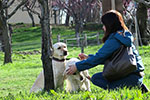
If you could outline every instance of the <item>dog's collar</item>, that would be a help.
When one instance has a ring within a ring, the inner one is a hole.
[[[53,57],[52,59],[56,61],[63,62],[67,59],[60,59]]]

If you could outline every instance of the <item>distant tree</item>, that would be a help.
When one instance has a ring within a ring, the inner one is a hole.
[[[109,10],[114,9],[118,11],[122,14],[123,14],[123,0],[102,0],[103,12],[104,13]]]
[[[56,0],[57,3],[56,3],[59,8],[64,10],[66,13],[73,17],[73,18],[75,25],[75,30],[76,36],[79,36],[81,32],[82,34],[83,30],[83,25],[86,20],[88,14],[95,5],[97,5],[97,4],[99,0]]]
[[[69,16],[68,11],[66,17],[65,22],[65,26],[69,26],[70,14]]]
[[[73,21],[75,25],[75,34],[78,39],[77,38],[77,42],[78,46],[81,46],[81,52],[84,52],[84,44],[82,40],[80,43],[79,37],[82,36],[83,36],[83,27],[84,23],[86,23],[87,16],[88,16],[90,12],[91,14],[91,9],[93,9],[95,5],[97,5],[99,2],[99,0],[57,0],[55,1],[56,3],[55,7],[56,6],[57,6],[62,10],[66,12],[66,14],[70,15],[73,19]]]
[[[30,18],[32,22],[32,27],[35,27],[35,23],[33,14],[30,10],[29,8],[28,10],[28,6],[27,8],[28,4],[25,4],[23,8],[22,6],[22,11],[27,11]]]
[[[7,20],[13,16],[22,5],[26,3],[27,0],[22,0],[18,1],[18,3],[15,8],[11,13],[8,13],[8,8],[16,1],[14,0],[0,0],[0,30],[2,30],[3,39],[4,43],[4,54],[5,52],[4,59],[4,64],[8,63],[12,63],[11,52],[12,54],[11,45],[11,37],[9,32]]]
[[[141,41],[143,43],[139,45],[148,45],[150,42],[150,31],[148,27],[147,18],[148,20],[147,13],[147,9],[150,8],[150,1],[148,0],[133,0],[136,1],[138,3],[137,12],[136,14],[137,18],[138,25],[139,27],[139,32],[141,33],[139,33],[141,37]]]
[[[44,74],[44,90],[49,92],[50,89],[54,89],[53,71],[52,66],[52,51],[53,53],[52,44],[52,40],[50,24],[50,16],[52,0],[28,0],[28,5],[27,7],[32,13],[37,14],[40,20],[41,27],[42,31],[42,54],[41,58],[43,66]],[[32,6],[37,6],[37,8],[36,9],[32,9],[35,8]]]
[[[86,20],[86,22],[91,22],[100,23],[100,21],[102,13],[102,5],[101,1],[96,1],[99,2],[95,5],[93,7],[89,13],[88,14]]]

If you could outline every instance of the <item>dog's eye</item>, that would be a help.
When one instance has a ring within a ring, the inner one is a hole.
[[[61,49],[61,47],[56,48],[59,49]]]
[[[63,47],[66,48],[66,46]]]

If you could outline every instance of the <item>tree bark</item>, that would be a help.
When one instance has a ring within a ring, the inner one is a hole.
[[[4,60],[4,64],[8,63],[12,63],[11,54],[11,39],[10,35],[8,31],[8,27],[7,26],[6,21],[7,20],[3,19],[2,18],[0,15],[1,19],[0,17],[0,23],[2,23],[2,27],[0,29],[2,30],[2,34],[4,43],[4,54],[5,52]]]
[[[70,16],[67,12],[65,23],[65,26],[69,26],[69,22]]]
[[[35,23],[34,18],[32,14],[29,10],[27,10],[28,14],[31,19],[32,23],[32,27],[35,27]]]
[[[80,30],[80,23],[76,18],[75,21],[75,30],[76,38],[79,34]]]
[[[11,39],[10,35],[8,31],[7,23],[7,19],[3,16],[4,14],[3,9],[1,9],[2,7],[2,3],[0,0],[0,29],[2,30],[2,34],[4,43],[4,54],[5,52],[4,59],[4,64],[8,63],[12,63],[11,54]]]
[[[53,15],[54,13],[54,22],[56,26],[57,23],[57,11],[55,9]]]
[[[41,57],[43,65],[44,73],[45,82],[44,86],[44,90],[49,92],[51,90],[49,89],[54,89],[53,71],[52,64],[52,43],[50,25],[49,12],[50,14],[48,2],[50,0],[38,0],[41,6],[41,17],[40,22],[41,20],[42,36],[42,55]]]
[[[7,20],[13,16],[21,6],[27,2],[27,0],[22,0],[9,15],[7,12],[7,10],[14,2],[14,0],[10,2],[3,2],[0,0],[0,22],[1,26],[0,27],[2,31],[3,38],[4,44],[4,53],[5,51],[4,60],[4,64],[8,63],[12,63],[11,54],[11,38],[10,34],[8,30],[9,30],[8,27]],[[5,10],[5,15],[4,13]]]
[[[137,10],[137,20],[139,27],[140,34],[142,42],[142,44],[140,44],[140,45],[144,44],[142,45],[148,45],[148,43],[150,35],[149,36],[147,29],[148,31],[147,20],[147,8],[143,3],[139,3]]]

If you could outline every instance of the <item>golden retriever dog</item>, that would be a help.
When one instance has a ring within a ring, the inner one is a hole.
[[[63,75],[65,74],[63,74],[65,70],[66,56],[67,58],[68,52],[67,47],[65,43],[59,42],[57,44],[56,42],[53,46],[53,56],[52,63],[53,69],[54,79],[54,83],[55,89],[59,88],[59,89],[63,90],[64,86],[64,77]],[[44,87],[44,71],[41,71],[41,72],[38,76],[30,91],[30,93],[33,92],[37,92],[43,89]]]
[[[79,61],[81,61],[79,59],[75,58],[71,58],[71,59],[67,61],[66,65],[66,69],[64,73],[65,74],[67,79],[66,80],[66,91],[68,92],[72,92],[76,91],[83,90],[91,91],[90,86],[90,80],[86,77],[90,77],[89,76],[88,70],[80,71],[82,72],[77,72],[72,75],[67,75],[66,72],[70,65],[74,64]]]

